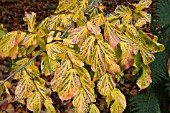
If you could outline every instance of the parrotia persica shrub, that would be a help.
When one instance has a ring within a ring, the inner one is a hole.
[[[105,97],[107,104],[110,109],[111,113],[122,113],[126,107],[126,99],[123,93],[118,89],[116,85],[124,75],[124,71],[128,69],[131,65],[136,68],[133,72],[134,76],[138,73],[139,68],[143,69],[141,76],[137,79],[136,83],[141,90],[147,88],[152,81],[150,76],[151,74],[149,64],[154,61],[154,53],[164,51],[164,45],[157,43],[157,37],[143,31],[142,30],[142,26],[151,22],[151,15],[147,13],[144,9],[149,7],[152,1],[150,0],[142,0],[137,4],[132,4],[130,6],[119,5],[112,14],[105,14],[103,11],[104,7],[100,1],[94,1],[90,3],[86,0],[60,0],[59,4],[54,14],[46,18],[36,27],[36,13],[25,13],[24,21],[28,24],[28,31],[12,31],[2,35],[0,41],[0,56],[3,58],[10,57],[16,61],[12,66],[12,72],[17,72],[12,75],[13,79],[19,80],[15,90],[15,101],[25,104],[27,108],[35,113],[39,113],[44,105],[47,112],[52,113],[56,112],[55,106],[53,106],[53,101],[50,97],[51,92],[56,92],[62,101],[72,99],[75,113],[84,113],[88,112],[93,113],[99,113],[99,110],[95,104],[96,100],[94,89],[97,87],[99,93]],[[46,76],[51,76],[50,87],[46,87],[46,81],[41,77],[42,73]],[[35,59],[39,54],[41,57],[41,68],[39,69],[35,64]],[[2,83],[1,86],[9,94],[10,94],[6,85]],[[30,55],[35,56],[30,62]]]

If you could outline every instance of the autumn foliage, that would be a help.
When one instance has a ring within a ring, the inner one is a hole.
[[[53,105],[53,101],[50,97],[52,92],[57,92],[59,98],[63,101],[71,99],[73,104],[75,113],[84,113],[88,112],[93,113],[99,113],[99,110],[95,104],[96,100],[95,89],[97,88],[99,93],[104,96],[111,113],[122,113],[125,109],[127,105],[125,96],[117,86],[122,77],[124,77],[124,71],[128,69],[131,66],[135,68],[133,72],[134,78],[141,67],[143,71],[137,80],[136,83],[141,90],[147,88],[152,81],[151,76],[151,72],[149,64],[154,61],[154,53],[164,51],[164,45],[157,43],[158,37],[151,34],[146,33],[142,30],[142,26],[151,22],[151,15],[147,13],[144,9],[148,8],[152,2],[151,0],[142,0],[137,4],[132,4],[130,6],[119,5],[112,14],[106,14],[103,12],[104,6],[98,1],[94,1],[90,3],[86,0],[60,0],[59,4],[54,14],[46,18],[38,25],[36,25],[36,13],[25,13],[24,21],[28,24],[28,31],[14,31],[3,34],[0,38],[0,57],[4,58],[9,57],[16,61],[12,66],[12,72],[14,72],[30,61],[30,55],[34,56],[39,53],[41,57],[41,65],[40,70],[35,64],[35,59],[15,74],[12,79],[15,79],[19,81],[15,90],[15,101],[25,104],[27,108],[35,113],[41,112],[42,106],[45,106],[47,113],[54,113],[58,110]],[[10,82],[5,82],[1,87],[0,92],[6,91],[7,94],[10,95],[7,85]],[[50,84],[47,88],[47,82],[41,75],[51,76]]]

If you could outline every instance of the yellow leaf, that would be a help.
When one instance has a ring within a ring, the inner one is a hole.
[[[81,87],[84,91],[86,94],[88,98],[86,98],[86,101],[87,103],[96,102],[94,90],[94,84],[91,80],[90,75],[87,70],[83,67],[79,68],[81,67],[75,67],[75,69],[76,69],[78,74],[80,77]]]
[[[79,55],[82,60],[85,60],[83,61],[90,65],[92,60],[92,54],[94,50],[94,46],[95,38],[94,36],[91,36],[87,38],[84,42],[80,48],[80,55]]]
[[[100,112],[96,105],[95,104],[91,104],[90,107],[90,112],[88,113],[100,113]]]
[[[140,89],[141,90],[147,88],[150,84],[151,83],[152,83],[151,75],[151,71],[149,66],[148,65],[144,65],[143,63],[142,68],[143,66],[143,71],[142,75],[138,78],[137,83],[136,83]]]
[[[96,26],[95,24],[91,22],[87,22],[87,27],[90,32],[96,35],[99,35],[101,31],[100,27]]]
[[[115,28],[114,24],[110,23],[106,21],[105,23],[104,32],[104,36],[105,38],[108,42],[112,48],[116,48],[115,47],[120,41],[115,32],[115,30],[114,26]]]
[[[122,19],[122,21],[124,24],[128,24],[132,22],[132,12],[130,8],[126,6],[120,5],[119,7],[118,5],[114,12],[119,15],[119,17],[123,18]]]
[[[71,62],[68,60],[63,60],[61,63],[60,67],[58,68],[53,78],[50,83],[53,90],[54,91],[56,91],[60,86],[61,83],[62,85],[63,76],[64,78],[68,70],[72,68]]]
[[[49,57],[46,53],[43,53],[42,55],[41,66],[41,70],[43,74],[44,72],[46,76],[47,76],[54,73],[58,68],[60,65],[60,64],[57,60],[53,60],[50,58]]]
[[[77,113],[87,113],[89,110],[88,101],[87,103],[86,99],[89,98],[86,94],[86,92],[82,89],[80,89],[78,94],[74,97],[72,102],[74,107],[74,112]]]
[[[29,95],[30,91],[31,91],[35,88],[31,86],[35,86],[34,85],[30,77],[28,76],[23,77],[25,78],[20,79],[20,81],[19,81],[15,90],[15,98],[18,99],[24,99]]]
[[[87,37],[88,30],[86,26],[82,26],[78,27],[70,31],[70,34],[69,34],[67,39],[73,43],[71,44],[77,44],[83,39],[86,37]]]
[[[25,13],[25,17],[23,19],[26,23],[27,21],[28,27],[28,31],[30,32],[34,32],[35,28],[33,27],[35,27],[36,17],[36,13],[32,12],[30,13],[32,14],[30,14],[26,12]]]
[[[52,60],[53,60],[57,59],[57,55],[64,53],[66,53],[68,49],[68,47],[61,44],[55,43],[51,43],[46,45],[46,49],[47,53]]]
[[[22,42],[25,37],[26,34],[24,32],[18,31],[14,31],[7,33],[0,41],[0,54],[2,58],[5,57],[11,57],[13,59],[17,57],[18,51],[18,46],[20,42]]]
[[[113,89],[111,94],[113,99],[114,99],[114,103],[112,104],[110,109],[111,113],[123,113],[124,109],[125,111],[126,105],[126,101],[125,97],[121,92],[119,89],[115,88]]]
[[[94,22],[96,26],[100,26],[104,24],[106,20],[103,14],[104,13],[99,13],[99,14],[92,18],[93,24]]]
[[[113,58],[112,58],[107,55],[105,55],[106,63],[106,65],[108,73],[113,74],[117,74],[121,72],[120,67],[117,63],[116,65],[116,63]]]
[[[70,49],[69,51],[68,49],[68,55],[73,64],[74,64],[79,67],[83,67],[84,66],[84,62],[79,59],[78,57],[78,53],[76,53],[76,51]]]
[[[40,113],[41,112],[42,102],[41,95],[40,97],[41,94],[37,91],[38,92],[33,92],[27,99],[27,108],[31,111],[33,111],[33,113]]]
[[[44,104],[46,108],[46,113],[56,113],[55,107],[53,106],[51,101],[47,100],[45,100]]]
[[[56,75],[54,77],[51,82],[52,88],[53,90],[58,92],[59,97],[62,101],[70,99],[76,95],[77,95],[79,88],[80,83],[79,81],[79,77],[77,75],[77,71],[74,69],[69,69],[68,71],[68,68],[70,68],[70,61],[65,61],[58,70]],[[63,67],[64,66],[66,67]],[[64,68],[61,68],[62,67]]]
[[[100,94],[106,96],[111,93],[111,92],[114,88],[115,86],[116,88],[116,84],[114,80],[113,79],[113,75],[107,73],[105,74],[99,79],[98,83],[97,87],[98,85],[98,89],[100,93]]]
[[[152,2],[152,0],[140,0],[138,4],[132,4],[135,6],[135,10],[133,10],[137,13],[139,11],[143,10],[145,8],[149,8],[149,7]]]
[[[101,50],[99,46],[97,45],[96,44],[94,51],[92,59],[91,68],[94,72],[98,72],[102,75],[104,75],[106,73],[106,69],[105,60]]]
[[[115,51],[108,43],[101,40],[98,40],[97,42],[100,48],[104,55],[106,55],[111,58],[114,59],[116,58],[116,52]]]
[[[137,34],[139,34],[137,30],[133,25],[128,24],[124,25],[126,26],[126,30],[132,34],[132,35],[137,36],[139,35]]]

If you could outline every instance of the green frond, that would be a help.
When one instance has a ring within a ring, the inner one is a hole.
[[[141,94],[131,98],[130,100],[131,112],[132,113],[161,113],[158,101],[156,97],[153,93],[149,94]]]
[[[155,58],[154,62],[150,64],[151,71],[152,83],[155,84],[159,82],[163,81],[167,78],[168,74],[167,69],[168,71],[167,66],[167,64],[169,56],[170,56],[168,52],[166,51],[163,52],[155,54]]]

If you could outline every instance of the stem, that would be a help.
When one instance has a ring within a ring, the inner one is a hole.
[[[22,66],[9,76],[1,83],[0,82],[0,87],[2,85],[8,80],[12,77],[18,72],[20,71],[28,65],[31,63],[29,62],[32,62],[36,57],[40,55],[43,51],[41,51],[38,53],[25,64]]]

